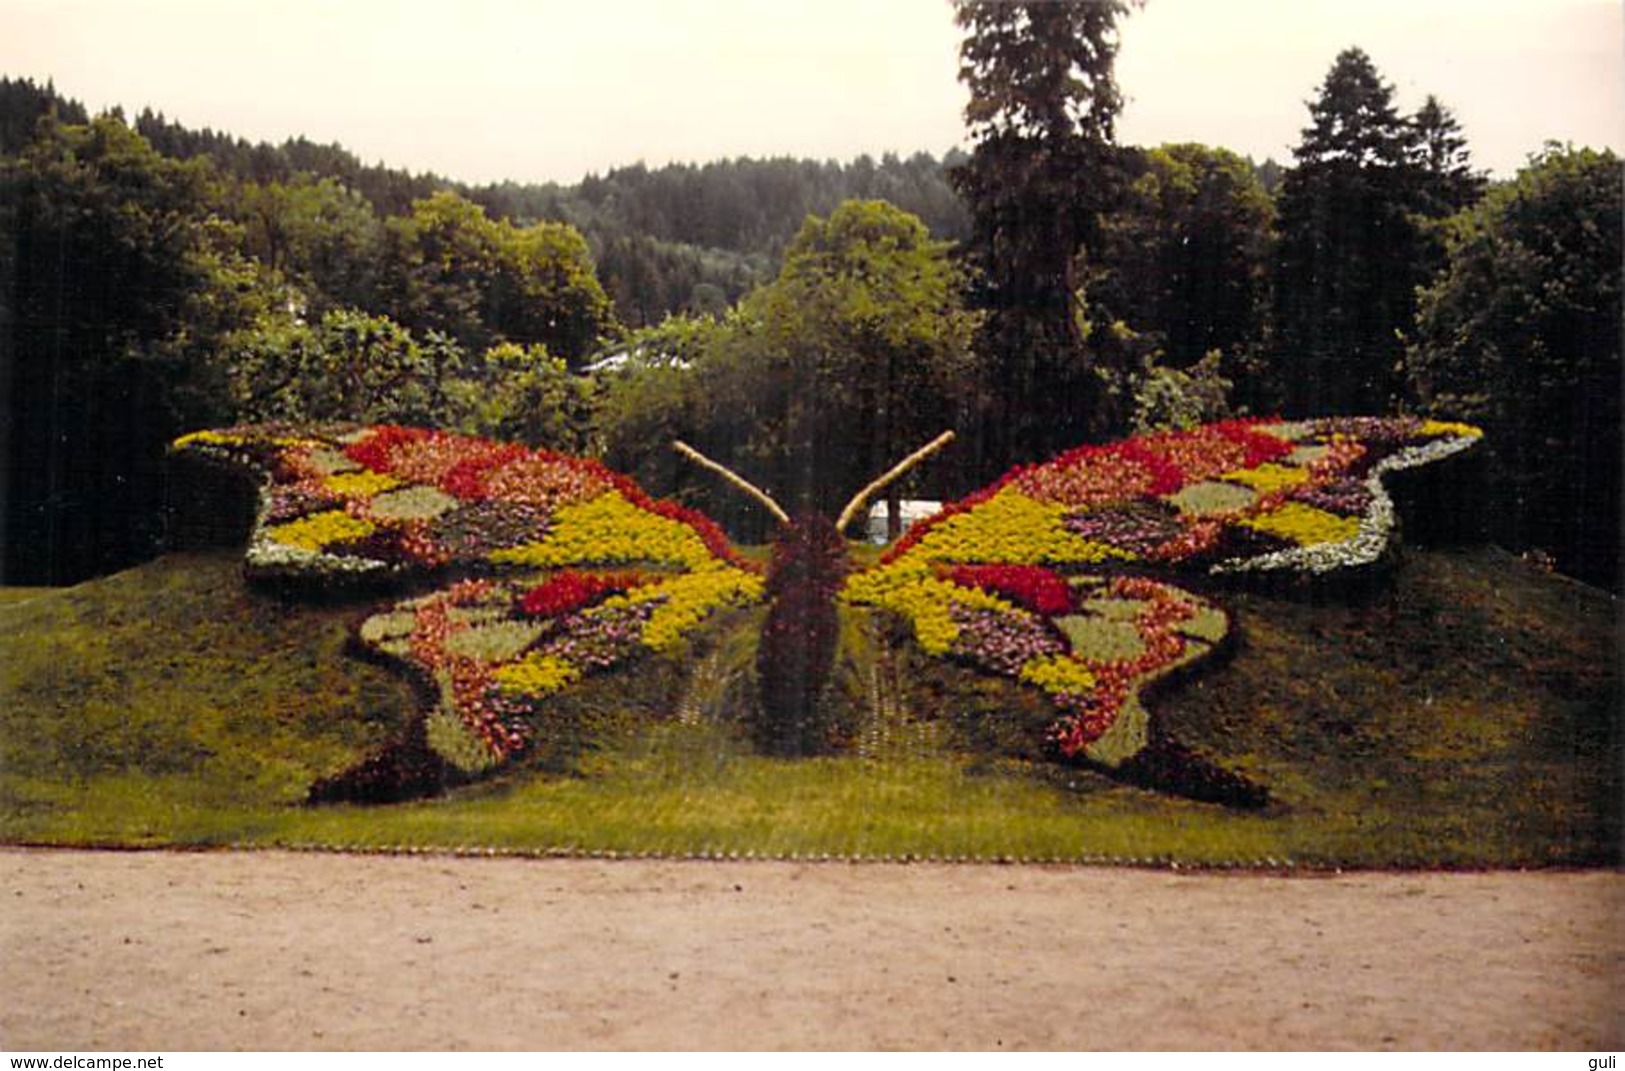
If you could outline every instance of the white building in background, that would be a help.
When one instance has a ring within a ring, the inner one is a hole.
[[[900,534],[907,531],[911,526],[934,515],[942,509],[941,501],[904,499],[898,504],[901,520]],[[886,501],[878,501],[871,506],[866,523],[866,537],[869,542],[879,545],[887,544],[888,512]]]

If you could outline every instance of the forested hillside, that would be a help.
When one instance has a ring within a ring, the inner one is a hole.
[[[826,216],[847,199],[883,199],[920,217],[936,237],[955,242],[968,234],[968,213],[947,179],[947,172],[962,156],[861,157],[849,162],[749,158],[654,168],[636,164],[585,177],[575,185],[503,183],[473,186],[431,174],[414,174],[382,164],[365,164],[347,149],[293,136],[279,145],[256,143],[208,128],[194,129],[145,107],[133,120],[133,128],[162,156],[181,161],[206,158],[220,175],[265,190],[330,182],[357,196],[380,218],[410,216],[414,202],[448,190],[482,207],[490,218],[523,226],[541,222],[569,223],[587,238],[602,284],[615,301],[619,322],[631,327],[653,325],[674,311],[720,313],[756,284],[769,279],[791,238],[809,215]],[[87,123],[85,108],[49,87],[0,78],[0,152],[15,153],[31,140],[39,117],[52,112],[63,123]]]
[[[1233,416],[1415,412],[1483,424],[1486,463],[1453,504],[1462,525],[1598,584],[1619,585],[1621,167],[1613,153],[1549,144],[1512,180],[1491,184],[1473,165],[1465,134],[1440,100],[1403,115],[1371,58],[1355,47],[1333,58],[1290,164],[1256,163],[1214,145],[1118,145],[1110,31],[1122,3],[959,3],[970,152],[842,161],[779,159],[620,167],[571,185],[469,185],[392,168],[298,136],[274,146],[186,126],[151,110],[93,116],[54,86],[0,77],[0,405],[4,406],[2,575],[7,582],[66,583],[139,562],[164,542],[165,446],[181,432],[229,422],[355,420],[432,425],[600,457],[651,489],[709,510],[739,539],[761,536],[760,518],[673,461],[666,444],[683,437],[788,500],[821,508],[943,426],[959,431],[959,445],[898,493],[952,498],[1008,468],[1090,441]],[[612,353],[617,371],[582,374]]]

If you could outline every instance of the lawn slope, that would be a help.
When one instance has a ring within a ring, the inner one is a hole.
[[[344,653],[351,628],[367,607],[292,603],[243,585],[238,552],[181,553],[77,588],[0,596],[0,840],[15,843],[139,845],[306,845],[714,855],[1162,860],[1190,864],[1494,866],[1618,863],[1620,838],[1618,603],[1607,594],[1536,571],[1498,550],[1408,551],[1393,572],[1360,585],[1285,594],[1221,590],[1239,631],[1232,658],[1153,700],[1153,710],[1178,741],[1269,788],[1273,803],[1259,811],[1237,811],[1137,788],[1084,769],[1063,769],[976,750],[949,717],[905,700],[877,702],[851,756],[784,761],[754,755],[741,728],[687,712],[606,741],[564,774],[520,766],[433,800],[376,807],[306,805],[309,785],[350,767],[404,731],[418,702],[404,680]]]

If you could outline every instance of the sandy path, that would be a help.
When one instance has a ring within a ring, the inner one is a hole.
[[[1625,876],[1615,873],[1367,874],[1312,878],[1001,866],[730,864],[357,857],[271,853],[145,854],[0,850],[0,1048],[32,1050],[599,1048],[1549,1048],[1603,1050],[1625,1046]]]

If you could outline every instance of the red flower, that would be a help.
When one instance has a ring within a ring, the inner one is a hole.
[[[374,428],[367,437],[345,447],[344,452],[347,457],[373,471],[381,473],[391,472],[393,467],[392,456],[399,446],[427,438],[431,434],[426,429],[381,425]]]
[[[563,570],[521,596],[518,603],[520,611],[526,615],[549,617],[565,614],[597,601],[612,593],[623,592],[644,583],[646,579],[640,574],[631,572],[603,574],[577,572],[573,570]]]
[[[488,496],[487,481],[491,474],[506,465],[528,455],[528,451],[518,445],[489,443],[478,440],[467,440],[464,448],[469,455],[455,462],[440,479],[440,489],[464,501],[480,501]]]
[[[745,561],[731,545],[726,535],[717,523],[703,513],[670,500],[650,500],[632,484],[632,488],[637,494],[637,499],[623,490],[623,496],[636,505],[641,505],[658,515],[683,524],[694,530],[711,553],[720,559],[736,566],[756,571],[758,567]]]
[[[959,565],[950,570],[949,579],[959,586],[980,589],[990,593],[1004,596],[1039,614],[1053,616],[1068,613],[1073,607],[1072,593],[1065,580],[1051,570],[1032,565]]]

